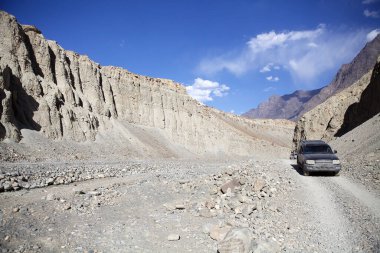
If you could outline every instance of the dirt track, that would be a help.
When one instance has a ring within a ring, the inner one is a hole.
[[[85,251],[104,252],[216,252],[217,241],[212,239],[207,228],[213,225],[219,228],[248,226],[253,229],[255,240],[264,247],[272,251],[295,252],[378,252],[380,248],[380,194],[348,179],[344,176],[332,177],[323,174],[306,177],[299,174],[287,160],[275,161],[250,161],[230,163],[173,162],[165,161],[140,165],[146,168],[140,173],[133,173],[127,176],[95,179],[63,185],[55,185],[43,188],[0,193],[0,204],[2,224],[0,229],[1,247],[4,251],[8,250],[23,252],[81,252]],[[248,171],[246,178],[248,182],[258,178],[265,179],[266,185],[260,192],[251,194],[257,207],[252,214],[246,216],[229,209],[240,194],[233,195],[228,199],[226,207],[220,209],[210,208],[210,215],[203,214],[205,202],[227,197],[210,192],[218,181],[227,180],[226,171],[234,177],[232,171]],[[179,241],[168,241],[167,236],[172,233],[180,235]],[[14,169],[25,165],[15,165]]]

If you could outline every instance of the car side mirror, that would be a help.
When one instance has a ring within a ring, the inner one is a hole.
[[[334,150],[334,154],[337,154],[337,150]]]

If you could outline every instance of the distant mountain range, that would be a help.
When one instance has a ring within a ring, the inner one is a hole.
[[[295,121],[303,115],[335,94],[352,85],[356,81],[373,68],[376,63],[380,50],[380,34],[376,38],[366,44],[366,45],[352,61],[351,63],[342,65],[332,82],[328,85],[320,89],[312,90],[308,91],[298,90],[291,94],[287,94],[282,96],[272,96],[266,101],[262,103],[256,108],[250,110],[242,115],[248,118],[259,118],[282,119],[287,119]]]

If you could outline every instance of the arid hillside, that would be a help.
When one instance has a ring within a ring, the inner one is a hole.
[[[341,92],[331,97],[327,100],[302,116],[297,123],[295,130],[293,141],[295,147],[301,139],[322,139],[327,141],[331,141],[336,137],[341,136],[368,120],[375,115],[380,112],[380,106],[378,102],[377,96],[380,85],[379,72],[380,62],[378,62],[373,69],[366,74],[359,80],[352,85]]]
[[[185,87],[170,80],[141,76],[117,67],[104,67],[92,61],[89,57],[65,50],[54,41],[45,39],[41,32],[33,26],[18,24],[16,18],[3,11],[0,14],[0,96],[1,100],[0,117],[0,139],[11,144],[2,148],[5,157],[9,148],[25,152],[34,152],[38,149],[45,150],[42,154],[58,153],[50,150],[64,148],[77,150],[78,156],[89,157],[104,153],[104,149],[118,156],[145,157],[188,157],[199,156],[214,157],[222,155],[233,156],[252,156],[264,154],[266,150],[279,147],[285,155],[290,147],[293,124],[283,121],[259,121],[243,120],[236,116],[223,113],[215,109],[204,106],[187,95]],[[20,142],[25,144],[18,146],[12,142]],[[93,147],[91,143],[96,143],[98,147]]]

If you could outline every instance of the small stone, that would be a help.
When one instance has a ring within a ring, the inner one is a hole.
[[[271,240],[269,241],[262,241],[258,243],[257,247],[254,252],[260,253],[269,252],[281,252],[281,250],[280,245],[275,241]]]
[[[250,200],[247,196],[243,195],[238,195],[238,198],[239,202],[244,203],[248,202]]]
[[[28,189],[30,188],[30,184],[27,182],[21,182],[20,185],[21,188]]]
[[[239,182],[242,186],[243,185],[246,184],[247,180],[246,178],[242,177],[240,177]]]
[[[209,189],[209,193],[210,195],[214,195],[217,194],[219,190],[218,187],[214,186]]]
[[[240,186],[239,180],[235,178],[236,179],[233,179],[226,183],[221,186],[221,189],[222,193],[226,194],[229,188],[232,193],[236,187]]]
[[[241,206],[238,206],[235,208],[234,209],[235,214],[242,214],[245,207],[243,205],[239,205]]]
[[[225,172],[225,174],[229,175],[230,176],[234,175],[233,174],[233,172],[232,168],[228,168]]]
[[[10,237],[10,236],[7,235],[4,239],[4,241],[9,241]]]
[[[54,180],[54,184],[64,184],[65,179],[63,178],[65,177],[57,177],[55,181]]]
[[[209,209],[215,208],[215,202],[211,200],[207,201],[206,200],[205,206]]]
[[[71,205],[69,204],[65,204],[63,208],[64,210],[68,210],[71,209]]]
[[[244,216],[248,216],[252,214],[254,210],[256,210],[257,207],[256,204],[251,204],[253,205],[248,205],[244,208],[242,212]]]
[[[54,183],[54,179],[52,178],[48,178],[46,181],[47,186],[48,185],[52,185]]]
[[[230,226],[220,227],[216,225],[210,230],[210,237],[215,240],[218,241],[219,241],[223,240],[227,233],[230,231],[231,227]]]
[[[175,205],[174,205],[170,203],[165,203],[163,206],[165,207],[167,211],[172,211],[176,209]]]
[[[49,194],[46,196],[46,200],[48,201],[52,201],[56,199],[56,196],[53,194]]]
[[[11,184],[9,183],[11,182],[5,182],[3,185],[4,191],[10,191],[12,188]]]
[[[223,240],[218,243],[218,252],[221,253],[248,253],[252,252],[254,247],[256,244],[253,239],[251,230],[247,228],[236,228],[231,230],[230,230]],[[273,251],[267,251],[270,252],[275,252]]]
[[[180,235],[176,234],[169,234],[167,238],[169,242],[170,241],[176,241],[180,240]]]
[[[98,196],[102,194],[98,191],[90,191],[86,193],[89,195],[92,196]]]
[[[253,186],[253,190],[256,192],[259,192],[265,187],[266,183],[263,179],[256,179],[254,182]]]
[[[14,207],[12,211],[15,213],[20,211],[20,208],[19,207],[15,207],[15,209]]]
[[[176,204],[175,207],[175,209],[181,210],[185,209],[185,205],[181,204]]]
[[[211,228],[212,230],[213,225],[209,223],[207,223],[203,225],[202,228],[203,233],[208,234],[206,235],[210,234]]]

